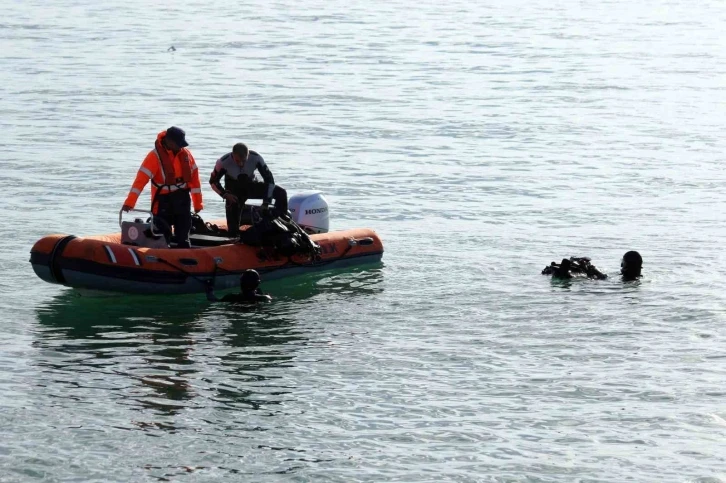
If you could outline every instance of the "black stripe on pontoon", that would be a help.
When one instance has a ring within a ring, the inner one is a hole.
[[[61,264],[60,264],[62,253],[68,244],[77,237],[73,235],[69,235],[59,240],[55,245],[49,257],[48,263],[52,279],[61,284],[65,284],[66,281],[63,275]]]
[[[148,283],[173,284],[183,284],[188,279],[187,275],[181,272],[155,271],[148,268],[128,267],[121,265],[108,265],[91,261],[72,258],[61,258],[58,262],[62,270],[71,270],[94,275]],[[296,268],[319,268],[336,262],[360,258],[381,256],[383,252],[371,252],[314,263],[264,267],[255,269],[263,275],[267,272],[273,272],[281,269]],[[216,270],[216,276],[222,276],[241,275],[247,268],[241,268],[237,270]],[[193,276],[203,279],[213,277],[215,273],[190,272]]]
[[[91,261],[76,259],[63,259],[62,264],[63,270],[71,270],[83,273],[105,277],[151,283],[170,284],[184,284],[188,276],[180,272],[153,271],[148,269],[140,269],[136,267],[127,267],[120,265],[107,265]]]

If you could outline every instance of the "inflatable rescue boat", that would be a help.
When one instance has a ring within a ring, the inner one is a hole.
[[[319,192],[307,192],[291,197],[289,205],[291,216],[275,218],[262,216],[257,207],[247,206],[249,215],[240,237],[229,238],[225,223],[206,223],[196,216],[190,239],[192,248],[170,248],[154,221],[152,213],[144,212],[149,218],[123,222],[123,212],[118,213],[121,233],[82,237],[58,234],[46,236],[35,243],[31,250],[30,262],[37,276],[47,282],[72,287],[82,292],[107,292],[141,294],[174,294],[203,293],[209,289],[220,290],[238,287],[241,273],[248,269],[256,269],[264,281],[317,271],[380,262],[383,254],[382,242],[373,230],[363,228],[329,232],[329,215],[327,202]]]

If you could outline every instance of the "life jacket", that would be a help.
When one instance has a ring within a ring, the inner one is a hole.
[[[133,208],[146,184],[151,182],[152,211],[157,214],[158,206],[157,195],[166,195],[181,190],[189,190],[195,211],[201,211],[203,207],[201,188],[198,177],[198,169],[192,155],[187,148],[182,148],[178,154],[168,153],[163,146],[162,141],[167,132],[162,130],[158,135],[153,149],[147,155],[141,165],[124,204]],[[174,169],[178,162],[177,170]]]
[[[178,155],[181,167],[181,177],[176,176],[176,171],[174,168],[174,159],[169,154],[162,144],[163,136],[158,136],[155,145],[154,152],[161,165],[164,179],[162,183],[158,183],[152,177],[151,182],[158,190],[156,194],[167,194],[178,189],[188,189],[188,184],[192,181],[191,163],[188,150],[182,148]]]

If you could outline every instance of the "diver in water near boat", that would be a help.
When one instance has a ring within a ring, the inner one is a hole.
[[[587,257],[571,257],[568,259],[564,259],[558,264],[554,262],[544,268],[541,273],[544,275],[550,275],[554,278],[563,279],[569,279],[578,277],[602,280],[607,278],[607,275],[601,272],[591,263],[591,259]],[[623,281],[631,281],[636,280],[641,277],[642,263],[642,256],[636,251],[628,251],[623,257],[621,263],[621,275]]]
[[[258,271],[251,269],[244,271],[240,279],[240,293],[227,294],[220,299],[216,297],[211,286],[207,287],[207,299],[212,302],[223,302],[243,304],[254,304],[262,302],[268,302],[272,300],[270,296],[263,293],[259,288],[261,280]]]
[[[209,182],[213,190],[224,199],[228,230],[231,236],[238,236],[242,212],[247,199],[263,199],[261,208],[264,212],[268,211],[271,200],[275,200],[275,212],[279,216],[288,214],[288,199],[286,190],[276,185],[272,174],[261,155],[251,150],[243,143],[238,143],[233,146],[233,150],[218,159],[212,172]],[[262,183],[255,178],[255,171],[259,172],[263,179]],[[224,176],[224,186],[220,183]]]
[[[632,281],[636,280],[642,276],[641,272],[643,260],[640,254],[636,251],[627,251],[624,255],[621,261],[621,274],[623,281]]]

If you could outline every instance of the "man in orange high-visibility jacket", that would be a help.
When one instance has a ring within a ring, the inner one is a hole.
[[[122,208],[124,212],[133,209],[142,191],[148,182],[152,183],[151,191],[152,205],[151,210],[162,222],[160,228],[166,232],[168,242],[171,237],[171,227],[174,226],[174,238],[179,248],[190,248],[189,236],[192,224],[191,202],[193,202],[195,213],[204,209],[197,166],[191,153],[187,148],[188,144],[185,139],[185,133],[182,129],[173,126],[159,133],[153,150],[149,152],[138,171],[136,178]]]

